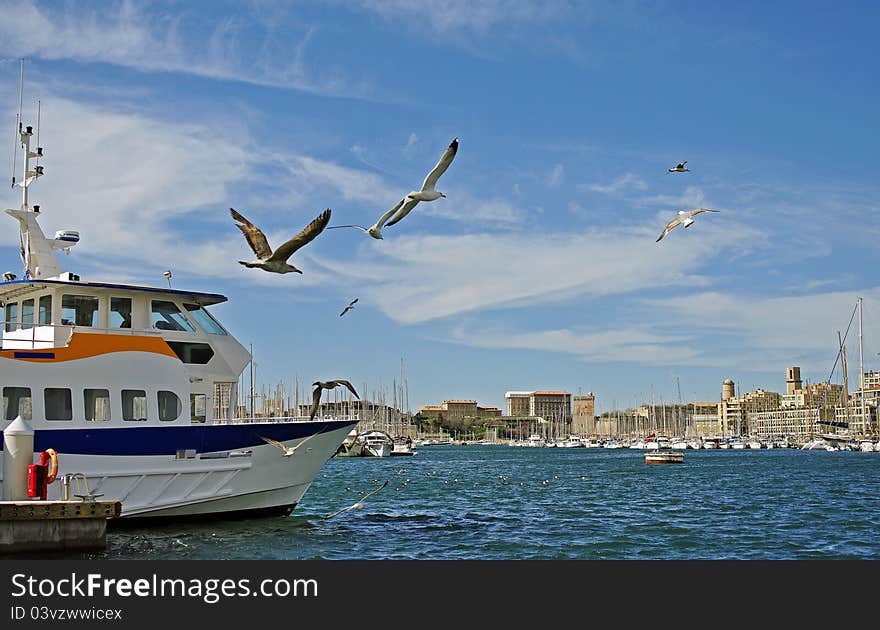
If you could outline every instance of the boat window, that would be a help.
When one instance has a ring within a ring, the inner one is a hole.
[[[18,320],[18,303],[15,302],[5,304],[5,319],[6,325],[5,329],[7,333],[16,330],[16,324]]]
[[[85,420],[90,421],[108,421],[111,419],[110,412],[110,398],[108,389],[84,389]]]
[[[32,420],[32,414],[31,393],[30,388],[24,387],[3,387],[3,402],[5,413],[5,419],[10,421],[15,419],[19,415],[25,420]]]
[[[208,363],[214,355],[214,352],[210,345],[205,343],[193,343],[185,342],[167,341],[168,344],[181,360],[183,362],[189,364],[199,364],[203,365]]]
[[[190,394],[191,406],[191,422],[196,423],[202,423],[206,422],[206,394]]]
[[[46,388],[44,391],[45,415],[46,420],[51,421],[71,421],[73,416],[72,409],[72,401],[71,390],[67,388]]]
[[[77,295],[64,294],[62,297],[62,304],[61,321],[62,325],[70,325],[94,327],[98,327],[98,297]]]
[[[33,327],[34,319],[34,312],[35,300],[33,299],[22,300],[21,307],[22,329],[29,329]]]
[[[195,329],[173,302],[160,300],[152,300],[152,310],[151,321],[154,328],[162,330],[189,331],[194,331]]]
[[[177,420],[182,410],[182,404],[175,392],[160,390],[158,393],[159,420],[164,421],[172,421]]]
[[[184,304],[185,308],[190,315],[206,333],[224,335],[228,334],[210,313],[200,305],[192,304]]]
[[[50,295],[44,295],[39,298],[38,315],[38,324],[45,325],[51,324],[52,296]]]
[[[123,420],[130,421],[147,421],[147,405],[146,392],[143,390],[122,390],[122,398]]]
[[[125,298],[111,297],[110,302],[110,309],[109,328],[131,328],[132,302],[132,298]]]

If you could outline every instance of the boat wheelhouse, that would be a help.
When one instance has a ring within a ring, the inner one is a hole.
[[[245,512],[289,513],[299,502],[321,468],[357,422],[357,418],[333,419],[237,417],[238,381],[251,355],[208,309],[227,300],[223,295],[134,284],[85,280],[60,268],[54,251],[69,250],[79,240],[79,233],[67,230],[47,239],[39,226],[40,207],[28,205],[28,188],[44,171],[30,163],[42,157],[42,149],[30,150],[31,128],[18,127],[24,158],[21,207],[5,211],[19,222],[23,280],[8,272],[0,284],[0,304],[3,308],[3,331],[0,349],[0,385],[4,401],[0,430],[20,416],[33,429],[35,453],[52,448],[58,453],[58,477],[83,474],[93,495],[122,501],[122,517],[195,516]],[[271,440],[291,447],[310,437],[309,446],[288,457]],[[61,482],[49,486],[48,499],[59,499]]]

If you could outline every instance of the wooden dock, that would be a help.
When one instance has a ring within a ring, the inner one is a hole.
[[[53,552],[104,548],[106,544],[106,529],[108,519],[118,517],[121,512],[121,501],[74,501],[0,501],[0,555],[27,552]]]

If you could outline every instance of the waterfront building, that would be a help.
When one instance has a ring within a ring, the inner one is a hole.
[[[419,408],[418,414],[422,419],[438,421],[472,419],[495,418],[501,417],[503,411],[496,407],[478,405],[475,400],[454,399],[445,401],[440,405],[425,405]]]
[[[838,427],[847,427],[852,434],[859,435],[880,435],[878,407],[880,403],[880,371],[870,371],[863,374],[861,380],[862,386],[855,391],[846,403],[835,408],[835,422]],[[864,396],[864,415],[862,400]]]
[[[528,391],[509,391],[505,393],[506,407],[506,416],[528,416],[530,407],[530,399],[532,392]]]
[[[587,395],[578,395],[572,396],[572,433],[576,435],[593,435],[597,433],[595,410],[595,396],[591,390]]]

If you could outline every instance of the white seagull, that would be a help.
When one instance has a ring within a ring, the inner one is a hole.
[[[432,201],[447,195],[434,189],[439,178],[447,169],[452,162],[457,152],[459,142],[456,136],[447,148],[436,165],[427,175],[419,191],[412,191],[402,200],[403,204],[390,221],[384,225],[390,227],[401,220],[421,201]]]
[[[281,442],[273,439],[258,435],[265,442],[278,448],[282,451],[282,457],[289,457],[295,454],[297,450],[304,444],[317,435],[321,433],[321,430],[319,432],[307,437],[294,446],[291,447],[287,446]],[[310,447],[305,450],[310,451]]]
[[[355,397],[359,399],[359,396],[350,382],[342,379],[338,379],[324,382],[319,381],[313,382],[313,403],[310,412],[310,419],[314,419],[315,416],[318,410],[323,389],[333,389],[341,385],[346,387],[353,393]]]
[[[721,211],[704,208],[697,208],[697,209],[686,211],[679,211],[678,216],[668,223],[656,242],[658,242],[677,226],[681,224],[686,228],[695,222],[694,221],[693,217],[698,214],[704,212],[719,212]]]
[[[387,479],[381,486],[368,493],[355,503],[349,506],[339,510],[329,515],[322,517],[325,519],[329,519],[347,511],[354,509],[359,509],[363,508],[364,502],[368,497],[378,492],[389,484]]]
[[[326,229],[349,228],[357,228],[362,230],[373,238],[381,240],[383,237],[381,230],[387,220],[399,210],[404,203],[406,199],[402,199],[394,206],[386,212],[369,228],[355,224],[350,225],[330,226]]]
[[[242,232],[251,248],[258,258],[253,261],[239,261],[239,263],[249,268],[258,268],[271,272],[280,273],[303,272],[287,262],[288,258],[296,251],[311,241],[326,227],[331,215],[331,209],[327,209],[319,215],[298,234],[273,251],[269,245],[265,235],[262,231],[234,209],[230,208],[231,215],[237,222],[237,226]]]
[[[348,311],[353,309],[355,304],[358,302],[359,298],[356,298],[350,302],[343,310],[339,315],[341,317],[345,315]]]
[[[689,172],[689,169],[686,168],[687,161],[682,161],[684,162],[680,162],[675,166],[667,169],[667,173],[680,172]]]

